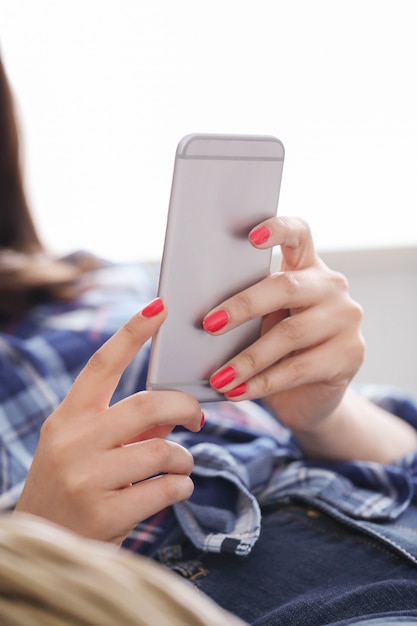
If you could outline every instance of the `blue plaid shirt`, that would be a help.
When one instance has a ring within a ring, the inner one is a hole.
[[[290,432],[257,403],[244,401],[239,403],[219,402],[205,405],[206,424],[200,433],[192,433],[178,427],[170,437],[190,449],[195,461],[193,476],[195,491],[189,500],[164,510],[141,523],[134,529],[124,545],[129,550],[151,555],[180,529],[202,550],[216,552],[227,551],[242,555],[248,554],[259,536],[262,508],[294,499],[308,503],[388,544],[417,564],[417,543],[414,539],[417,528],[417,452],[389,465],[360,462],[319,462],[306,459]],[[83,277],[88,287],[77,300],[70,303],[51,303],[35,307],[21,320],[2,328],[0,339],[0,504],[2,511],[13,508],[19,497],[36,448],[42,423],[65,396],[74,379],[93,352],[133,314],[156,295],[156,278],[154,269],[144,264],[108,265]],[[374,400],[417,427],[417,402],[392,390],[366,388]],[[114,402],[144,387],[149,349],[147,343],[124,373],[114,396]]]

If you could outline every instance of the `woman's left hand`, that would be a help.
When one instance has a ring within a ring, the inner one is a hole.
[[[112,404],[112,398],[116,387],[125,369],[137,352],[157,331],[165,319],[167,311],[163,301],[158,298],[135,315],[94,354],[80,373],[63,401],[43,424],[36,452],[21,495],[15,510],[46,518],[84,536],[120,544],[136,524],[171,505],[189,498],[193,491],[192,472],[193,458],[187,449],[165,438],[177,424],[197,433],[204,423],[200,405],[191,395],[176,391],[141,391]]]
[[[350,381],[362,363],[364,354],[364,342],[361,332],[362,309],[350,296],[346,278],[340,273],[330,270],[316,254],[310,230],[307,224],[299,218],[278,217],[267,220],[252,230],[248,238],[255,247],[262,249],[280,245],[282,253],[281,270],[227,300],[206,315],[203,325],[206,330],[216,335],[225,333],[248,320],[262,316],[263,321],[261,338],[227,363],[210,378],[211,385],[231,400],[263,398],[284,424],[296,431],[314,428],[338,406]]]

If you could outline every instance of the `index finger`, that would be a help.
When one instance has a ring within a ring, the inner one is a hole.
[[[249,320],[262,317],[268,314],[282,312],[282,318],[287,316],[287,311],[294,309],[310,307],[321,301],[329,289],[329,285],[318,276],[316,271],[310,268],[297,271],[279,272],[272,274],[263,280],[222,302],[219,306],[207,313],[203,321],[203,328],[210,333],[222,334]]]
[[[316,263],[318,259],[315,249],[310,227],[303,219],[296,217],[274,217],[263,222],[254,228],[249,234],[249,239],[254,246],[263,249],[269,248],[280,245],[283,259],[282,266],[283,271],[302,269],[306,268]]]
[[[71,404],[73,409],[86,411],[91,410],[101,410],[107,407],[123,372],[141,347],[155,333],[166,317],[166,308],[162,299],[156,298],[128,321],[106,342],[93,354],[74,382],[64,402],[67,406]]]
[[[313,305],[323,297],[323,289],[327,286],[317,276],[317,266],[324,267],[324,265],[316,254],[310,228],[303,219],[295,217],[276,217],[262,222],[249,233],[249,238],[254,246],[263,249],[277,245],[281,245],[282,255],[281,271],[271,275],[254,285],[224,301],[205,315],[202,327],[208,332],[224,333],[246,321],[274,312],[283,318],[287,316],[287,310]]]

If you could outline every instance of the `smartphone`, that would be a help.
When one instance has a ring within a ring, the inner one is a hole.
[[[225,397],[210,387],[209,378],[214,371],[257,339],[260,333],[261,319],[252,320],[220,336],[212,336],[202,329],[202,320],[208,311],[226,299],[269,275],[272,251],[254,249],[248,241],[248,232],[260,222],[275,215],[277,211],[284,158],[284,145],[274,136],[192,134],[183,138],[178,145],[175,160],[158,292],[167,304],[168,316],[152,341],[147,383],[147,389],[169,389],[185,391],[193,395],[201,402],[221,400]]]

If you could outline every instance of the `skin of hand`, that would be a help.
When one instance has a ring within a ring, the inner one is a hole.
[[[280,271],[225,301],[207,314],[203,321],[203,328],[215,335],[220,335],[253,318],[263,317],[261,338],[211,375],[210,384],[232,401],[247,399],[263,398],[267,406],[292,430],[307,454],[328,459],[363,459],[389,462],[417,448],[416,432],[403,421],[346,391],[364,358],[365,346],[361,331],[362,309],[350,296],[347,279],[341,274],[328,268],[316,253],[309,226],[300,218],[278,217],[263,222],[249,233],[249,241],[259,250],[280,245],[282,256]]]
[[[175,425],[182,425],[193,431],[199,431],[203,421],[201,408],[195,398],[183,393],[171,391],[139,392],[111,406],[110,401],[122,373],[139,349],[157,330],[168,313],[161,299],[156,299],[130,320],[94,354],[77,378],[64,401],[48,418],[43,425],[37,450],[16,510],[40,516],[70,529],[84,536],[120,544],[138,522],[174,503],[187,499],[194,489],[190,476],[193,466],[192,456],[186,449],[165,439]]]

